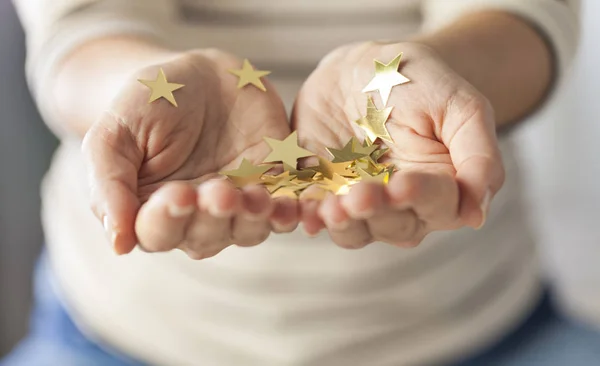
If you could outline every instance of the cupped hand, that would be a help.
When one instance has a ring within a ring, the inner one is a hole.
[[[121,254],[130,252],[138,243],[143,250],[152,252],[182,249],[191,257],[198,259],[212,256],[231,244],[243,246],[255,245],[265,240],[271,231],[292,231],[297,219],[297,204],[290,201],[272,201],[265,189],[255,186],[239,190],[227,180],[219,178],[218,171],[236,169],[242,157],[259,164],[270,150],[263,140],[264,136],[282,139],[290,133],[283,104],[272,86],[265,79],[266,93],[250,85],[238,90],[238,78],[227,71],[243,67],[240,59],[216,50],[203,50],[182,54],[165,63],[140,70],[126,84],[102,118],[92,126],[84,138],[83,149],[89,166],[93,212],[102,221],[116,252]],[[178,83],[186,86],[173,92],[178,108],[162,98],[149,104],[150,90],[137,80],[155,80],[161,67],[170,83]]]
[[[403,58],[398,71],[411,81],[393,87],[386,107],[394,107],[386,125],[393,142],[385,142],[390,149],[386,159],[398,168],[387,185],[362,182],[352,187],[348,195],[340,196],[329,195],[323,202],[303,201],[302,218],[305,229],[312,235],[326,226],[333,241],[346,248],[360,248],[374,241],[381,241],[400,246],[415,246],[431,231],[455,229],[463,226],[480,227],[484,223],[490,200],[503,184],[504,171],[496,137],[493,111],[488,101],[471,85],[448,66],[432,49],[418,43],[363,43],[339,48],[324,58],[302,88],[295,105],[292,121],[303,147],[327,157],[326,147],[341,148],[352,136],[365,137],[364,131],[354,122],[366,114],[367,95],[372,96],[376,106],[380,110],[384,108],[381,96],[377,91],[366,94],[361,92],[374,76],[374,59],[386,64],[402,52]]]

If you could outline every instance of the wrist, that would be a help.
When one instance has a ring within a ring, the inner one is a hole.
[[[150,65],[164,62],[180,54],[168,49],[149,39],[136,37],[119,37],[115,36],[93,40],[72,51],[57,68],[57,72],[50,93],[53,98],[57,116],[68,125],[68,129],[73,130],[82,137],[91,125],[109,105],[112,100],[135,71]]]

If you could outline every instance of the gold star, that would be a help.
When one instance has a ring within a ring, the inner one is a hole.
[[[282,185],[276,190],[272,194],[273,197],[279,197],[284,196],[286,197],[297,198],[303,190],[314,183],[310,182],[306,182],[294,180],[289,180],[282,182]],[[293,192],[293,197],[292,195]]]
[[[229,171],[225,171],[218,173],[229,177],[238,188],[242,187],[246,185],[255,184],[262,184],[261,177],[264,173],[273,167],[272,165],[264,165],[256,166],[246,159],[243,159],[240,165],[237,169]]]
[[[370,174],[378,174],[382,170],[384,169],[374,162],[369,158],[362,158],[364,159],[360,159],[355,162],[355,167],[364,171]]]
[[[381,96],[384,106],[386,105],[393,86],[400,85],[409,82],[410,80],[398,72],[398,68],[402,57],[402,52],[386,65],[377,60],[374,60],[375,66],[375,75],[366,87],[361,91],[364,93],[378,90]]]
[[[362,181],[369,182],[374,182],[378,183],[387,184],[389,180],[390,175],[388,171],[386,170],[383,171],[375,175],[372,175],[368,172],[364,170],[357,166],[357,170],[360,176]]]
[[[351,185],[357,183],[357,181],[351,181],[345,178],[338,174],[334,174],[331,179],[327,178],[320,182],[319,183],[323,189],[330,191],[337,195],[343,195],[348,193]]]
[[[310,169],[306,169],[298,170],[294,167],[290,165],[283,163],[283,165],[284,171],[288,171],[291,175],[295,176],[298,180],[310,180],[314,177],[316,173],[314,170]]]
[[[243,67],[239,70],[233,69],[227,70],[231,73],[239,77],[237,88],[239,89],[249,84],[253,85],[264,92],[266,92],[266,89],[260,78],[268,75],[272,72],[268,71],[255,70],[247,58],[243,62]]]
[[[184,87],[184,84],[168,83],[166,77],[162,68],[160,68],[156,80],[146,80],[138,79],[138,81],[146,86],[151,89],[151,95],[149,99],[149,104],[158,99],[162,97],[169,101],[173,105],[176,107],[178,106],[172,92]]]
[[[392,111],[393,107],[384,108],[383,110],[378,110],[373,101],[372,97],[368,96],[367,99],[367,115],[355,121],[358,126],[364,130],[368,138],[372,141],[374,141],[378,138],[392,143],[393,141],[386,127],[386,123]]]
[[[266,187],[270,193],[272,193],[281,188],[289,184],[291,180],[295,178],[295,175],[290,175],[289,171],[285,171],[280,174],[275,176],[271,175],[262,175],[262,181],[266,183]]]
[[[363,144],[359,143],[361,142],[355,137],[352,137],[352,147],[353,151],[359,154],[361,154],[361,157],[368,156],[378,149],[378,146],[373,144],[366,136]]]
[[[297,190],[295,187],[289,186],[284,186],[286,187],[282,187],[271,193],[271,196],[274,198],[282,197],[286,197],[294,199],[298,198]]]
[[[378,162],[381,157],[386,154],[389,150],[389,148],[381,148],[371,153],[370,157],[374,162]]]
[[[310,169],[314,170],[322,174],[324,178],[332,179],[335,174],[342,176],[351,176],[354,174],[349,168],[350,162],[334,163],[322,157],[318,157],[319,165],[315,167],[311,167]]]
[[[298,146],[297,136],[297,132],[295,131],[282,141],[266,137],[264,137],[265,141],[268,143],[272,150],[270,154],[265,158],[264,162],[278,162],[280,161],[290,166],[295,167],[297,163],[297,159],[315,155],[311,152]]]
[[[370,154],[362,154],[354,150],[354,137],[352,137],[341,150],[327,147],[328,152],[332,155],[333,159],[332,162],[334,163],[347,162],[355,160]]]

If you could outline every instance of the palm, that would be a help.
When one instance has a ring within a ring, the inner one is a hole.
[[[336,66],[336,58],[324,64],[314,72],[305,85],[296,106],[294,123],[302,142],[308,148],[326,156],[326,147],[339,147],[344,145],[351,136],[365,137],[365,133],[354,121],[365,115],[368,95],[360,92],[373,75],[372,59],[352,49],[337,56],[344,59],[347,66],[335,67],[336,72],[332,73],[332,66]],[[437,84],[444,81],[437,78],[436,70],[430,70],[431,74],[426,74],[418,69],[413,70],[420,75],[410,75],[420,81],[401,85],[395,87],[386,107],[393,107],[386,126],[395,143],[385,143],[391,149],[385,158],[401,170],[420,170],[431,172],[456,173],[449,151],[442,137],[442,128],[451,129],[450,125],[443,126],[437,120],[450,97],[450,91]],[[384,109],[378,92],[369,93],[374,98],[377,109]],[[431,106],[440,106],[437,110]]]
[[[348,196],[328,199],[319,209],[318,214],[328,228],[332,239],[342,246],[362,246],[374,239],[396,244],[417,243],[430,231],[456,228],[466,224],[477,227],[482,221],[485,190],[496,190],[502,179],[502,169],[494,133],[494,122],[485,98],[430,50],[417,44],[367,44],[351,45],[338,49],[324,59],[302,88],[295,106],[292,122],[301,142],[307,148],[327,157],[327,147],[340,148],[353,136],[364,137],[365,131],[355,122],[367,114],[367,95],[373,96],[375,106],[370,112],[393,107],[386,124],[388,136],[378,128],[378,135],[392,141],[385,143],[391,150],[384,158],[394,164],[400,173],[395,174],[386,188],[362,184],[353,187]],[[361,92],[373,77],[374,72],[373,59],[386,64],[397,56],[402,51],[408,60],[400,64],[400,72],[413,81],[394,87],[386,105],[377,91],[366,94]],[[318,230],[318,226],[313,219],[310,223],[312,232]],[[401,222],[405,229],[397,229]],[[354,223],[348,229],[348,220]]]
[[[237,90],[235,76],[227,73],[227,69],[239,67],[239,60],[221,57],[218,64],[212,60],[210,55],[191,55],[192,62],[182,61],[164,68],[170,80],[184,83],[185,87],[175,92],[178,108],[174,107],[165,100],[159,100],[147,105],[148,91],[142,86],[135,84],[136,93],[132,94],[134,99],[122,104],[123,114],[134,113],[138,115],[127,116],[126,120],[135,121],[131,130],[134,136],[147,135],[138,147],[145,155],[139,170],[138,183],[138,194],[143,202],[161,186],[170,181],[181,181],[200,182],[225,169],[232,169],[243,157],[257,163],[268,154],[268,147],[263,141],[263,136],[282,138],[290,133],[281,101],[270,86],[268,92],[264,93],[250,86]],[[137,109],[130,106],[142,104],[142,108]],[[147,72],[157,73],[155,68]]]
[[[217,51],[208,50],[185,54],[161,66],[169,82],[186,85],[173,93],[178,108],[161,98],[148,104],[149,89],[134,79],[155,80],[159,66],[142,70],[124,89],[116,99],[109,112],[87,132],[83,148],[89,162],[92,191],[92,207],[97,217],[103,221],[117,252],[126,254],[139,242],[146,250],[162,251],[180,247],[194,257],[213,255],[230,244],[249,245],[263,241],[269,230],[268,214],[272,207],[267,194],[261,190],[252,190],[241,193],[226,182],[213,180],[197,186],[220,171],[232,169],[244,158],[256,163],[268,155],[269,149],[262,137],[284,138],[290,132],[282,101],[268,82],[266,93],[252,87],[237,89],[237,78],[227,70],[236,69],[243,63],[230,55]],[[252,209],[261,222],[251,222],[244,216]]]

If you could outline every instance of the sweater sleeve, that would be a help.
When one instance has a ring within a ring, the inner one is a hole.
[[[484,10],[498,10],[507,11],[517,15],[530,22],[545,37],[555,56],[556,79],[554,85],[561,85],[577,51],[579,35],[579,18],[580,0],[464,0],[458,1],[436,0],[424,0],[423,11],[425,19],[424,26],[426,30],[435,30],[449,24],[464,14]]]
[[[167,30],[175,17],[173,0],[13,0],[22,24],[26,33],[27,45],[26,73],[30,89],[42,115],[52,130],[58,135],[64,134],[56,120],[51,98],[46,97],[51,88],[52,77],[62,59],[77,47],[93,39],[118,34],[141,35],[155,38],[159,41],[164,41]],[[148,6],[148,1],[152,1],[152,6]]]

